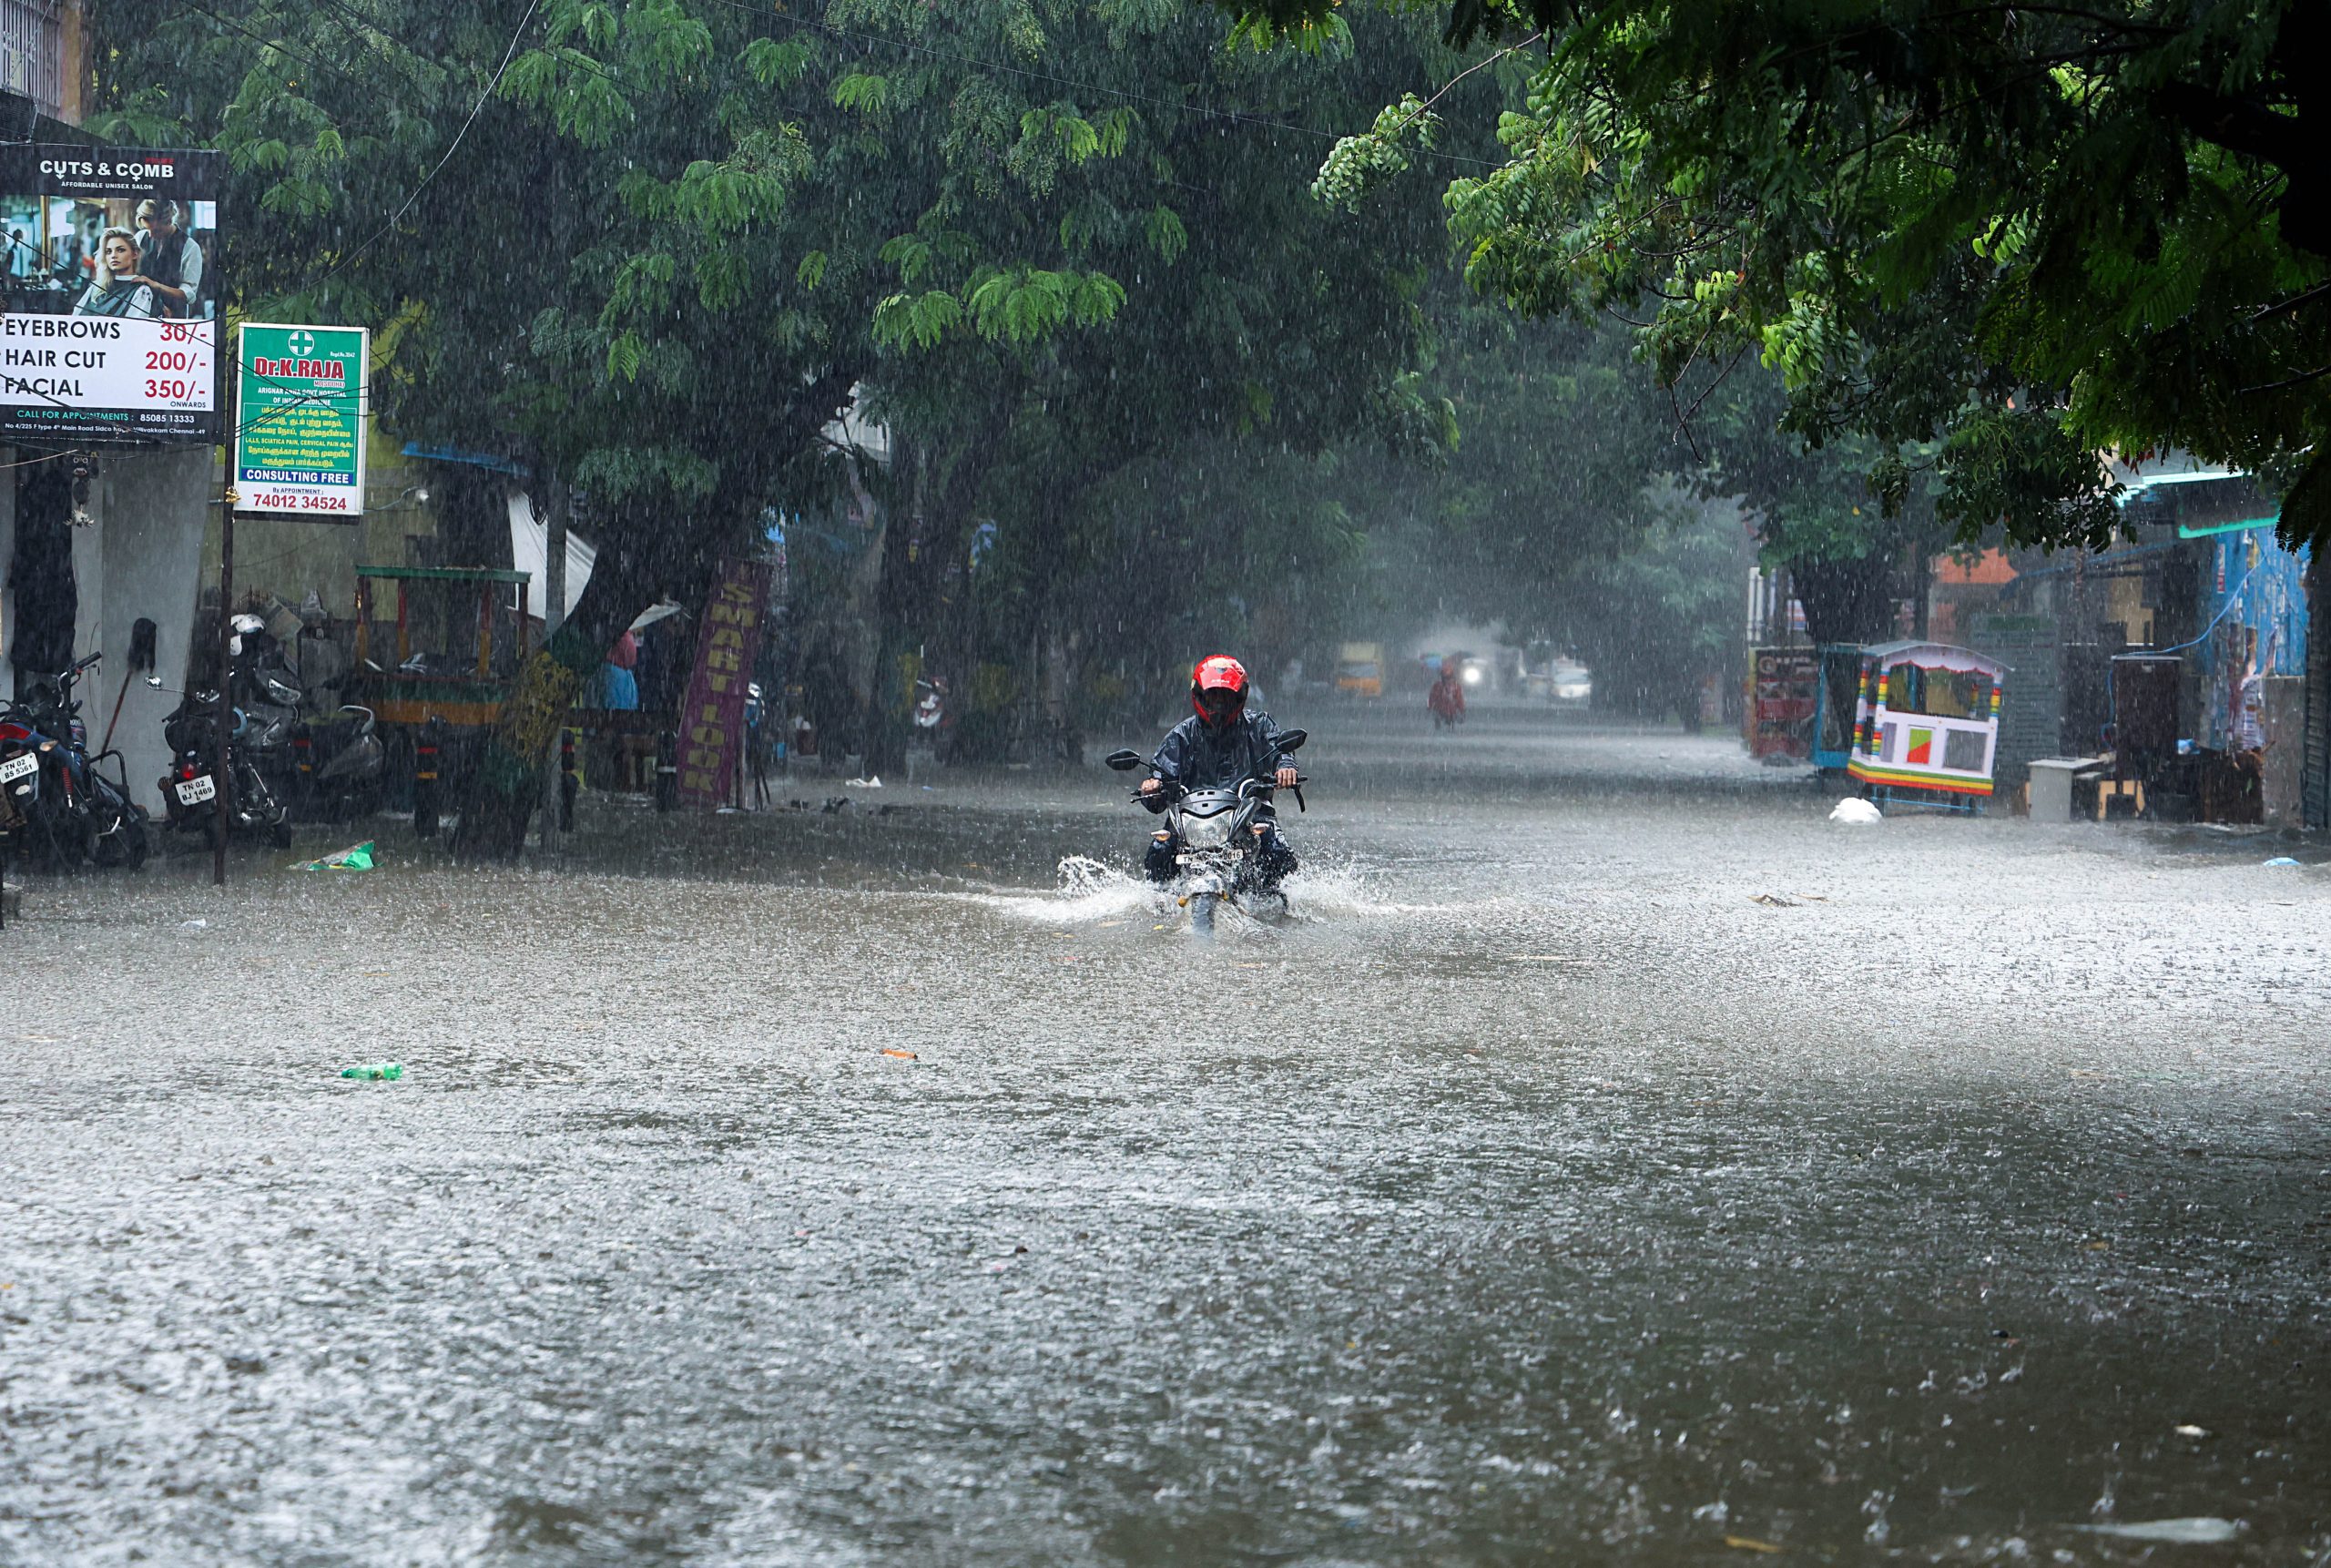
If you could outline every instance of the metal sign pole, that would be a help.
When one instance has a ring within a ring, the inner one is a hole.
[[[232,769],[229,760],[232,708],[229,693],[232,660],[233,618],[231,614],[234,511],[230,494],[221,497],[221,555],[219,607],[220,617],[215,718],[217,748],[213,766],[215,821],[214,826],[214,886],[225,886],[227,847],[229,831],[229,800]]]

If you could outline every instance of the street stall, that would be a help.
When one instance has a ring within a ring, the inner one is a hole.
[[[1859,694],[1848,773],[1875,799],[1908,800],[1971,810],[1990,795],[2005,665],[1963,647],[1910,639],[1863,649]]]
[[[522,654],[520,630],[526,621],[528,574],[504,568],[359,566],[356,570],[355,677],[363,697],[383,725],[416,725],[436,718],[454,727],[483,728],[494,723]],[[393,664],[382,659],[375,640],[375,583],[393,584]],[[507,588],[517,587],[515,619],[509,613]]]
[[[360,565],[356,570],[354,666],[347,684],[348,700],[372,710],[388,749],[391,778],[414,782],[416,820],[433,816],[440,776],[449,781],[463,773],[498,718],[524,658],[529,574],[495,568]],[[378,585],[387,585],[393,614],[379,616]],[[392,646],[381,647],[383,626],[393,626]]]

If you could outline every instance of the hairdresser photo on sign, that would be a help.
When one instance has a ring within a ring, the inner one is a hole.
[[[209,313],[198,308],[205,263],[203,249],[185,224],[191,217],[174,200],[148,199],[136,208],[140,281],[153,289],[165,318],[185,320]]]

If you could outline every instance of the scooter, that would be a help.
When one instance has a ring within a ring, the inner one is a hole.
[[[1189,911],[1193,932],[1211,936],[1219,909],[1227,905],[1259,921],[1284,918],[1288,903],[1282,891],[1261,887],[1255,861],[1256,827],[1277,789],[1268,779],[1247,779],[1233,787],[1176,790],[1169,799],[1164,814],[1166,830],[1178,844],[1179,874],[1170,888],[1178,903]],[[1119,750],[1104,759],[1106,766],[1119,772],[1140,768],[1145,759],[1132,750]],[[1306,730],[1291,729],[1279,734],[1280,751],[1292,754],[1308,739]],[[1299,810],[1308,810],[1300,786],[1307,780],[1299,777],[1294,791]],[[1132,799],[1145,803],[1155,798],[1135,791]]]
[[[303,817],[339,822],[372,814],[381,808],[387,777],[386,749],[379,736],[375,712],[361,705],[344,704],[339,708],[340,718],[302,722],[293,729],[293,749],[298,761],[299,802]]]

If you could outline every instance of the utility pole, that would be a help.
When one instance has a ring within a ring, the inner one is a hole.
[[[566,606],[568,494],[564,479],[553,473],[543,485],[545,533],[545,556],[544,650],[547,650],[563,625]],[[542,845],[546,851],[558,846],[560,799],[560,773],[563,748],[553,745],[544,764],[542,806]],[[565,716],[561,716],[560,728],[564,729]]]

